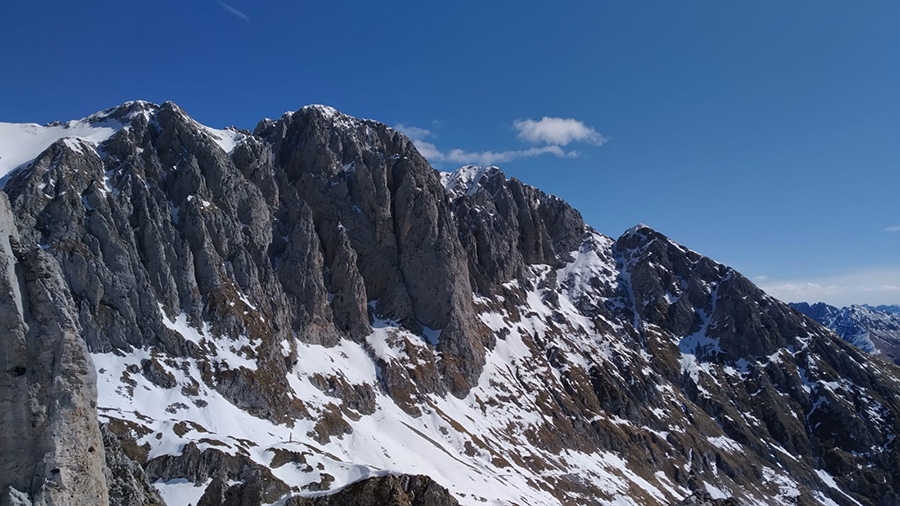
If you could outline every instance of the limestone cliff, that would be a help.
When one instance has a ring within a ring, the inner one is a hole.
[[[5,502],[16,496],[35,505],[107,504],[108,490],[104,474],[104,451],[97,418],[96,372],[79,328],[71,297],[55,259],[40,248],[27,249],[22,246],[6,195],[0,192],[0,338],[0,478],[0,491]]]

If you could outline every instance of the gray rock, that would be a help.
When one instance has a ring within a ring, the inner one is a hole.
[[[153,458],[146,466],[147,477],[152,481],[160,480],[167,481],[180,478],[186,479],[198,486],[202,485],[210,478],[217,478],[221,481],[233,480],[243,482],[254,482],[259,489],[258,496],[267,503],[275,502],[289,492],[290,488],[283,482],[275,477],[269,469],[261,466],[243,454],[231,455],[213,448],[201,451],[195,443],[188,443],[183,449],[181,454],[176,456],[166,455]],[[215,488],[211,493],[215,498]]]
[[[455,506],[459,504],[446,488],[442,487],[430,478],[422,475],[388,475],[379,477],[368,478],[349,486],[334,494],[312,498],[292,497],[286,502],[284,506],[379,506],[384,505],[407,506]]]
[[[36,505],[103,504],[108,502],[107,484],[104,475],[104,452],[97,419],[96,374],[89,354],[81,338],[71,298],[56,261],[40,249],[25,250],[18,237],[6,195],[0,191],[0,319],[5,327],[0,335],[0,424],[4,429],[0,435],[0,489],[9,500],[25,495]],[[22,493],[13,494],[12,488]]]
[[[165,503],[157,491],[148,482],[143,468],[136,462],[130,459],[122,449],[117,436],[104,424],[101,428],[106,459],[106,479],[109,489],[109,506],[165,506]]]
[[[382,124],[348,117],[328,108],[313,106],[258,125],[255,134],[273,145],[275,165],[284,167],[284,178],[279,180],[281,198],[291,209],[305,202],[310,208],[319,240],[325,253],[324,262],[341,281],[341,271],[334,265],[349,265],[349,259],[343,237],[345,233],[356,256],[356,266],[365,286],[366,300],[378,302],[375,309],[379,315],[401,321],[414,330],[421,330],[420,325],[442,330],[440,348],[447,357],[442,371],[445,383],[455,394],[462,395],[474,384],[483,366],[485,347],[490,345],[489,336],[474,316],[465,253],[458,240],[448,200],[437,175],[406,138]],[[336,312],[340,315],[346,314],[348,297],[341,297]],[[351,294],[349,308],[358,314],[358,294]]]
[[[263,500],[262,495],[262,484],[258,474],[253,474],[242,483],[236,484],[229,486],[226,481],[219,477],[214,478],[211,483],[207,487],[203,495],[196,506],[260,506]]]
[[[150,382],[163,388],[173,388],[178,385],[174,375],[163,368],[159,362],[154,358],[150,359],[145,359],[141,361],[141,371],[144,377],[147,378]]]
[[[696,492],[681,501],[675,506],[738,506],[738,502],[735,498],[715,499],[707,492]]]
[[[226,494],[229,488],[227,480],[220,477],[215,477],[206,488],[196,506],[222,506],[226,500]]]
[[[467,252],[469,268],[474,284],[481,293],[491,295],[496,292],[497,286],[512,279],[523,279],[525,266],[535,264],[559,266],[567,261],[570,253],[580,246],[586,227],[580,214],[557,196],[549,195],[514,178],[508,181],[502,171],[495,167],[484,169],[465,167],[459,170],[479,174],[475,181],[463,183],[452,181],[453,206],[458,222],[460,239]]]
[[[357,267],[357,256],[344,229],[339,227],[335,244],[337,250],[333,255],[327,281],[332,293],[331,307],[335,324],[339,329],[356,341],[362,341],[372,330],[369,324],[365,283]]]

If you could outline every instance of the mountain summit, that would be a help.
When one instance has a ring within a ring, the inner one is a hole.
[[[614,240],[594,230],[565,202],[491,168],[464,167],[449,175],[435,172],[404,135],[376,121],[356,119],[324,106],[310,106],[258,124],[253,132],[205,128],[174,104],[132,102],[66,125],[0,125],[0,154],[8,172],[0,199],[0,321],[4,322],[0,360],[2,440],[0,483],[3,504],[219,505],[432,504],[674,504],[686,498],[736,499],[743,504],[900,505],[899,374],[757,288],[743,276],[641,224]]]

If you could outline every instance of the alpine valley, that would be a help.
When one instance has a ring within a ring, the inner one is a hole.
[[[900,373],[895,365],[861,351],[755,286],[742,275],[640,224],[614,239],[596,232],[565,202],[491,168],[464,167],[450,174],[436,172],[403,134],[375,121],[355,119],[321,105],[259,122],[254,132],[203,127],[173,103],[130,102],[69,123],[0,125],[0,376],[0,505],[412,505],[775,504],[888,506],[900,504]]]

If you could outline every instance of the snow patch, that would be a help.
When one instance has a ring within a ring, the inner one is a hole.
[[[235,147],[245,140],[248,136],[245,134],[240,132],[233,128],[221,129],[216,129],[197,123],[200,129],[209,135],[212,139],[225,153],[230,155],[234,151]]]

